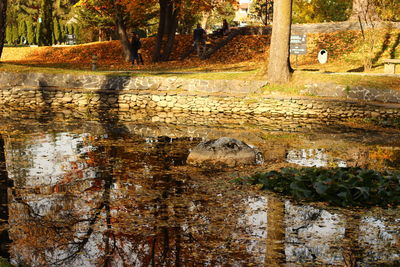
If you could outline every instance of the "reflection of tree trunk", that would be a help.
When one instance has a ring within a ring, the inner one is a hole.
[[[175,180],[173,176],[169,174],[155,174],[153,177],[157,190],[160,194],[160,196],[154,203],[154,218],[163,225],[169,225],[167,226],[154,226],[154,232],[158,232],[157,236],[154,237],[151,244],[151,252],[150,256],[151,260],[151,266],[173,266],[177,267],[181,266],[181,233],[182,229],[180,225],[175,221],[175,217],[180,217],[180,212],[176,212],[174,216],[170,217],[168,210],[171,209],[175,209],[172,202],[169,201],[171,192],[171,188],[174,188],[175,196],[181,195],[183,191],[181,182]],[[160,142],[157,148],[158,153],[167,155],[165,150],[164,143]],[[172,255],[176,258],[173,260]]]
[[[113,172],[112,170],[110,173],[106,173],[106,175],[104,178],[105,181],[104,186],[103,201],[105,209],[106,215],[106,219],[107,229],[105,233],[104,232],[105,252],[105,261],[103,266],[105,267],[112,266],[112,255],[114,251],[115,247],[115,243],[111,248],[110,241],[110,237],[114,235],[112,235],[111,222],[111,211],[110,207],[111,195],[111,188],[113,180],[112,174]],[[113,147],[111,149],[111,153],[110,153],[113,158],[111,159],[115,159],[116,153],[116,149],[117,148]],[[114,164],[110,165],[114,166]]]
[[[104,253],[103,257],[98,259],[101,266],[108,267],[113,265],[112,261],[116,246],[115,241],[115,237],[111,229],[112,225],[111,218],[112,220],[111,209],[111,192],[113,181],[114,166],[116,165],[115,159],[118,152],[116,147],[111,147],[109,151],[105,146],[99,146],[98,155],[102,155],[98,158],[95,158],[95,162],[99,169],[98,173],[96,176],[104,182],[103,190],[104,189],[99,205],[94,210],[94,212],[88,220],[88,225],[86,233],[81,236],[79,242],[74,243],[75,247],[72,253],[66,257],[51,264],[54,265],[69,265],[77,256],[83,252],[90,239],[95,231],[96,224],[101,218],[103,214],[103,208],[106,218],[106,231],[103,232],[104,249]],[[111,139],[112,137],[112,133],[110,133]]]
[[[268,196],[267,231],[267,238],[265,266],[278,266],[285,261],[284,243],[285,239],[285,235],[284,214],[285,210],[283,201],[273,196]]]
[[[2,136],[0,136],[0,241],[1,239],[0,248],[0,256],[4,258],[8,258],[9,256],[8,249],[7,245],[11,242],[9,238],[7,225],[8,223],[8,195],[7,190],[8,192],[8,186],[10,182],[7,174],[5,162],[4,143]]]
[[[155,257],[156,241],[156,237],[153,237],[151,245],[151,266],[155,267],[156,266],[155,264],[156,260],[155,262]]]
[[[169,266],[168,255],[168,254],[170,250],[169,244],[170,246],[170,236],[168,227],[162,227],[161,231],[162,235],[163,243],[163,250],[161,260],[160,262],[166,264],[163,266]],[[164,208],[166,208],[165,206]]]
[[[350,216],[347,217],[347,221],[342,248],[342,252],[343,256],[344,264],[345,267],[355,267],[358,259],[361,253],[360,248],[358,241],[359,233],[360,221],[360,217],[355,218]]]
[[[176,233],[175,250],[175,256],[176,254],[175,261],[175,267],[180,267],[180,263],[181,259],[180,260],[181,248],[181,238],[180,227],[177,227],[176,229]]]

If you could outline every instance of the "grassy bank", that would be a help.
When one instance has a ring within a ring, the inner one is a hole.
[[[55,47],[5,47],[0,67],[0,71],[12,71],[23,72],[32,71],[50,73],[94,74],[105,75],[158,76],[168,77],[177,76],[184,78],[201,79],[218,79],[265,80],[265,72],[269,50],[269,36],[237,36],[230,43],[219,50],[209,59],[201,61],[195,54],[184,60],[179,60],[180,56],[192,45],[191,36],[179,35],[176,39],[176,47],[171,57],[171,61],[158,63],[151,63],[151,56],[154,45],[154,38],[143,38],[143,56],[146,64],[142,66],[134,66],[123,60],[121,46],[118,41],[98,42],[75,46]],[[371,60],[372,65],[368,73],[383,73],[383,58],[400,58],[399,48],[400,29],[381,29],[367,32],[365,36],[374,36],[374,43],[370,42],[362,36],[361,32],[353,31],[346,31],[318,34],[308,34],[307,48],[308,54],[297,57],[297,66],[295,56],[291,56],[292,65],[296,70],[290,83],[283,86],[270,86],[263,89],[265,93],[280,92],[286,94],[298,94],[305,84],[316,83],[327,83],[348,86],[360,86],[387,89],[400,90],[400,77],[351,75],[365,71],[363,67],[366,59],[366,49],[372,52],[367,55]],[[316,56],[320,49],[326,49],[329,54],[329,62],[324,65],[318,64]],[[91,72],[92,54],[98,55],[98,71]],[[328,74],[331,72],[345,72],[349,75]]]

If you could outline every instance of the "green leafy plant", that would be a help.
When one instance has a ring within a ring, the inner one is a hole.
[[[317,201],[325,201],[332,205],[339,206],[387,206],[400,204],[400,173],[387,171],[381,172],[357,167],[343,168],[335,168],[329,169],[312,167],[299,169],[293,168],[283,168],[279,171],[272,171],[265,173],[259,173],[251,177],[243,178],[239,178],[233,181],[240,184],[260,184],[263,190],[269,190],[286,195],[293,196],[296,200]]]

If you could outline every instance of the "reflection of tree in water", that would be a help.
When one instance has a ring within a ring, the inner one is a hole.
[[[359,218],[360,224],[359,222],[360,227],[359,232],[363,234],[358,236],[358,240],[359,244],[362,249],[360,254],[362,254],[358,261],[359,265],[370,265],[374,263],[377,258],[389,263],[383,266],[400,266],[400,230],[398,214],[398,210],[394,209],[395,210],[388,210],[384,216],[372,210]]]
[[[286,259],[284,247],[285,247],[285,206],[283,201],[277,197],[270,195],[268,198],[268,222],[267,239],[266,254],[266,258],[265,262],[266,266],[278,266],[284,263]]]
[[[113,203],[119,207],[124,207],[125,211],[121,210],[114,218],[119,231],[118,235],[121,248],[131,247],[131,256],[124,259],[126,264],[130,265],[141,264],[141,266],[164,266],[208,263],[212,265],[221,264],[227,260],[226,255],[211,255],[212,251],[222,247],[228,255],[229,247],[224,248],[226,242],[223,229],[229,229],[232,224],[227,222],[225,226],[220,224],[225,218],[221,218],[227,214],[217,212],[211,216],[206,204],[208,204],[200,188],[193,189],[186,182],[192,178],[186,174],[171,170],[171,165],[180,165],[183,160],[172,153],[178,143],[174,145],[174,140],[164,137],[148,140],[144,145],[148,147],[142,155],[144,164],[141,170],[131,169],[123,172],[130,174],[127,178],[119,181],[123,185],[118,192],[122,196]],[[190,141],[183,138],[182,142]],[[227,230],[231,235],[232,231]],[[121,244],[125,242],[125,246]]]
[[[304,206],[294,208],[278,199],[270,198],[263,208],[268,210],[267,218],[269,223],[266,229],[269,234],[256,244],[263,243],[262,256],[249,249],[253,240],[257,238],[240,219],[248,213],[248,203],[244,203],[248,196],[241,195],[229,186],[214,188],[209,181],[217,177],[205,177],[196,170],[183,165],[189,147],[193,147],[193,141],[188,138],[172,139],[168,137],[144,137],[130,135],[126,128],[114,121],[102,121],[102,135],[96,136],[89,135],[80,149],[85,151],[75,163],[79,170],[69,169],[57,185],[17,188],[12,198],[11,213],[12,258],[14,262],[30,266],[45,265],[72,266],[90,265],[97,266],[165,266],[196,265],[221,266],[272,265],[279,265],[286,260],[296,263],[299,259],[306,263],[324,262],[331,263],[323,255],[341,256],[341,242],[344,235],[333,215],[328,216],[323,211]],[[315,232],[332,227],[334,232],[323,235]],[[292,222],[290,216],[300,219],[301,223]],[[352,243],[344,243],[343,247],[350,247]],[[83,178],[78,177],[77,172],[83,173]],[[90,168],[92,172],[82,171]],[[313,244],[310,239],[316,240]]]
[[[362,250],[358,241],[359,240],[360,228],[359,230],[360,224],[360,216],[356,216],[354,217],[348,217],[345,227],[345,231],[343,240],[342,249],[342,254],[345,267],[355,267],[362,257]]]
[[[221,263],[226,261],[226,255],[215,252],[211,259],[208,250],[222,248],[228,256],[232,248],[227,241],[234,230],[229,226],[222,236],[221,231],[225,225],[234,225],[234,216],[227,221],[224,213],[219,211],[213,216],[206,205],[211,201],[202,195],[208,193],[204,187],[201,194],[186,183],[191,179],[185,172],[171,170],[171,166],[179,166],[183,164],[193,140],[188,138],[174,139],[164,137],[150,138],[146,141],[139,137],[119,134],[121,127],[109,124],[110,131],[99,137],[87,136],[85,143],[79,149],[86,150],[74,164],[82,169],[91,169],[91,172],[68,168],[63,177],[57,178],[57,184],[40,184],[17,188],[12,200],[11,234],[13,238],[12,257],[14,263],[32,266],[45,265],[72,266],[90,262],[94,265],[107,266],[122,263],[129,265],[136,263],[159,265],[176,265],[201,261],[213,263]],[[191,198],[198,193],[196,200]],[[96,175],[86,176],[91,173]]]
[[[4,149],[4,139],[0,134],[0,241],[1,239],[0,248],[0,257],[7,258],[9,257],[8,246],[11,241],[9,237],[8,230],[8,226],[7,224],[9,216],[8,203],[8,186],[12,186],[12,182],[8,178],[6,169],[6,165]]]

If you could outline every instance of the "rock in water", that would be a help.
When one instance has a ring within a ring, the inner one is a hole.
[[[202,142],[195,147],[190,153],[187,159],[187,163],[193,165],[197,166],[212,165],[233,167],[243,165],[253,165],[257,164],[257,156],[259,156],[256,150],[243,142],[236,139],[225,137],[223,137],[218,139],[210,140]]]

